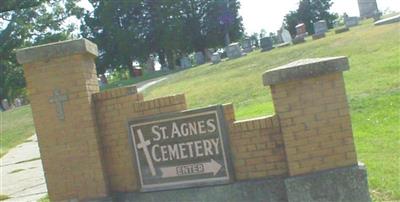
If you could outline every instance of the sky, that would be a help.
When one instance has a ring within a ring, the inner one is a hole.
[[[260,32],[261,29],[264,29],[268,32],[275,32],[281,27],[284,17],[289,11],[297,9],[299,0],[240,0],[241,6],[239,13],[242,17],[246,33],[250,34],[256,32]],[[340,14],[346,13],[350,16],[359,16],[359,10],[357,0],[333,0],[333,4],[330,11]],[[392,11],[400,11],[400,0],[376,0],[380,11],[384,11],[388,9]]]

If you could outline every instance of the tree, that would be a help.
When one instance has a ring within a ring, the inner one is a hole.
[[[328,12],[333,3],[332,0],[300,0],[299,6],[297,10],[289,12],[290,13],[285,16],[284,21],[286,27],[292,35],[296,35],[295,26],[300,23],[304,23],[306,25],[306,29],[308,33],[313,34],[314,32],[313,23],[322,20],[326,20],[327,24],[328,24],[328,28],[333,28],[334,20],[339,16],[336,14]]]
[[[15,55],[15,49],[46,43],[64,40],[71,37],[71,34],[74,28],[73,25],[64,25],[65,20],[71,16],[75,16],[79,18],[82,14],[83,9],[76,6],[77,0],[66,0],[62,1],[50,0],[34,0],[26,1],[4,0],[0,2],[0,99],[6,98],[11,100],[19,96],[23,96],[25,89],[25,81],[23,77],[23,71],[21,66],[17,63]]]
[[[143,64],[150,53],[158,53],[163,64],[173,69],[177,56],[195,51],[204,51],[205,48],[212,47],[220,47],[224,46],[224,39],[225,33],[229,33],[230,38],[234,40],[239,40],[243,31],[241,20],[242,20],[238,13],[240,5],[237,0],[188,0],[184,1],[170,0],[133,0],[129,1],[119,0],[111,1],[89,0],[95,9],[92,13],[85,13],[84,22],[81,28],[83,36],[91,39],[98,45],[101,53],[98,62],[98,69],[100,73],[105,71],[105,69],[121,66],[125,68],[129,67],[132,60],[138,60]]]

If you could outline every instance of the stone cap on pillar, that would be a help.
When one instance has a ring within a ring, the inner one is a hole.
[[[263,75],[263,82],[265,86],[288,82],[292,80],[299,80],[331,73],[345,71],[349,69],[349,66],[347,57],[341,56],[339,57],[318,58],[308,59],[304,59],[300,60],[266,71]]]
[[[87,53],[95,57],[98,56],[98,52],[97,45],[86,39],[82,38],[80,39],[63,41],[52,43],[36,46],[20,49],[16,51],[17,61],[21,64],[31,63],[32,62],[42,60],[48,60],[54,58],[63,57],[76,54],[83,54]]]

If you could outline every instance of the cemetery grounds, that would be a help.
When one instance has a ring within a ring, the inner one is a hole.
[[[264,71],[299,59],[320,57],[347,56],[350,62],[350,70],[344,73],[347,94],[351,110],[352,122],[358,159],[367,166],[370,193],[374,201],[391,201],[400,200],[400,56],[400,24],[396,23],[382,26],[374,26],[372,20],[362,21],[360,26],[351,28],[349,32],[334,34],[331,29],[326,38],[313,41],[310,37],[306,38],[307,42],[302,44],[277,49],[267,52],[254,51],[243,57],[214,65],[206,64],[170,75],[168,79],[147,89],[144,93],[146,99],[180,93],[185,93],[189,108],[202,107],[213,104],[230,103],[234,104],[237,120],[272,114],[274,111],[269,88],[263,86],[261,76]],[[1,137],[0,156],[4,155],[8,150],[23,142],[34,133],[30,105],[0,113],[0,127]],[[121,84],[135,83],[132,81],[126,81]],[[109,87],[120,86],[114,84]]]

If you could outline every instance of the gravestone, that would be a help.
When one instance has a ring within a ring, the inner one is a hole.
[[[189,57],[185,56],[180,58],[180,62],[181,68],[187,68],[192,67],[191,61],[190,61]]]
[[[21,98],[15,98],[14,102],[14,106],[17,107],[21,107],[23,104],[23,102]]]
[[[194,56],[196,64],[196,65],[200,65],[205,63],[205,61],[204,54],[201,52],[196,52]]]
[[[155,71],[155,56],[154,54],[150,54],[148,59],[146,63],[146,66],[147,70],[151,71]]]
[[[216,52],[212,54],[211,59],[212,64],[216,64],[220,62],[221,60],[220,54],[217,52]]]
[[[252,44],[251,45],[251,40],[247,38],[242,41],[242,46],[243,50],[245,53],[249,53],[249,52],[253,51]]]
[[[260,41],[261,52],[268,51],[272,49],[273,49],[273,43],[271,38],[269,37],[263,37],[265,38],[261,38]]]
[[[344,20],[345,26],[349,28],[352,27],[357,26],[359,23],[359,18],[357,17],[347,17],[345,16]]]
[[[214,51],[207,48],[205,50],[204,48],[205,57],[207,62],[211,61],[211,58],[212,54]]]
[[[97,83],[95,60],[97,46],[84,38],[54,43],[17,50],[17,60],[24,65],[24,74],[28,79],[27,88],[31,102],[40,149],[50,201],[239,201],[308,201],[312,202],[329,201],[370,201],[365,167],[358,164],[351,126],[350,112],[343,77],[343,71],[349,70],[349,60],[345,57],[304,59],[266,71],[262,76],[264,85],[269,87],[275,112],[269,116],[237,121],[233,104],[219,105],[188,110],[185,95],[180,94],[145,100],[142,94],[133,86],[112,89],[100,92]],[[41,79],[52,77],[56,79]]]
[[[242,56],[243,54],[239,45],[239,43],[233,43],[229,44],[226,48],[225,46],[225,51],[227,55],[228,58],[230,59],[234,59]]]
[[[11,108],[7,99],[3,99],[1,103],[4,110],[9,110]]]
[[[361,19],[368,18],[375,18],[381,15],[378,9],[376,0],[358,0],[358,4],[359,8],[360,16]]]
[[[315,39],[319,39],[325,37],[325,34],[328,30],[327,24],[325,20],[321,20],[317,22],[316,21],[313,25],[315,34],[311,37],[315,40]]]
[[[304,23],[302,23],[297,25],[296,26],[296,35],[294,39],[293,40],[293,44],[297,44],[305,42],[305,37],[309,34],[306,31],[306,27]]]
[[[281,37],[284,43],[290,43],[288,44],[292,43],[292,38],[290,32],[286,29],[282,29],[281,33]]]

